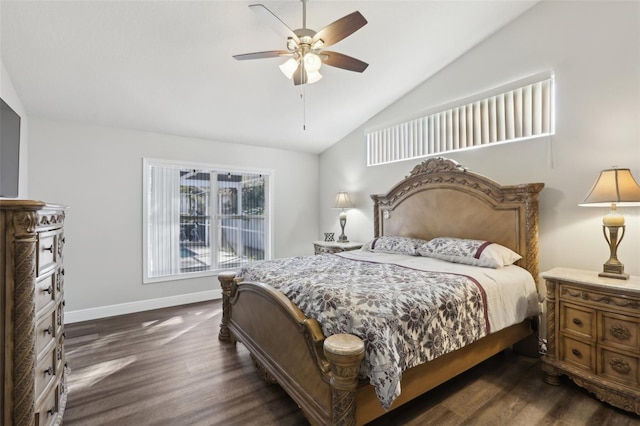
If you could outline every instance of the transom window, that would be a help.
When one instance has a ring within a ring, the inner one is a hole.
[[[271,258],[270,227],[269,179],[272,173],[265,170],[240,170],[223,167],[144,159],[144,282],[147,283],[214,274],[221,270],[236,269],[247,263]]]

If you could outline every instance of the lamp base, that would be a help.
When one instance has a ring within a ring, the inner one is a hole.
[[[629,274],[624,273],[624,265],[617,259],[617,247],[622,240],[625,233],[624,218],[622,218],[622,223],[617,223],[614,225],[603,225],[603,233],[605,238],[609,244],[610,248],[610,257],[603,265],[603,271],[598,275],[601,277],[620,279],[625,280],[629,279]],[[619,231],[621,231],[619,238],[618,237]],[[609,231],[609,235],[607,235],[607,230]]]
[[[619,279],[627,280],[631,275],[624,273],[624,265],[618,262],[612,264],[606,263],[603,266],[603,272],[599,273],[598,276],[603,277]]]
[[[346,235],[342,234],[338,237],[337,243],[348,243],[349,241]]]
[[[629,274],[623,273],[622,274],[606,272],[602,272],[597,275],[601,277],[613,278],[617,279],[628,280],[630,276]]]

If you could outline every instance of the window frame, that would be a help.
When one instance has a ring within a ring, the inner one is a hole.
[[[274,224],[273,203],[274,171],[270,169],[247,167],[243,167],[221,164],[149,158],[143,158],[142,213],[142,237],[143,265],[142,263],[143,284],[149,284],[203,277],[216,276],[222,271],[238,271],[239,267],[213,269],[205,271],[186,272],[158,277],[149,277],[149,249],[150,245],[149,238],[149,223],[148,218],[150,202],[151,167],[156,166],[174,167],[178,169],[194,169],[218,173],[236,173],[261,174],[267,177],[265,188],[265,210],[264,215],[266,227],[265,233],[264,256],[265,260],[272,258],[273,248],[273,230]],[[210,203],[209,207],[211,212],[212,234],[215,234],[217,239],[217,194],[210,194]],[[212,249],[217,252],[218,248],[212,244]]]

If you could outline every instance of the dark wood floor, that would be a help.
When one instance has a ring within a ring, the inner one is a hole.
[[[294,402],[276,385],[265,384],[256,374],[248,353],[243,346],[220,343],[217,339],[221,310],[221,302],[215,301],[66,325],[66,349],[70,372],[68,379],[69,396],[64,422],[68,426],[119,425],[306,425],[306,420]],[[558,387],[548,385],[541,380],[540,361],[505,351],[471,370],[374,422],[375,425],[640,425],[640,417],[609,407],[566,380]]]

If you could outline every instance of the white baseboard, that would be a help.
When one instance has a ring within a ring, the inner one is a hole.
[[[222,293],[221,289],[192,293],[160,298],[126,303],[72,311],[66,311],[64,314],[66,324],[126,314],[167,307],[218,299],[222,299]]]

